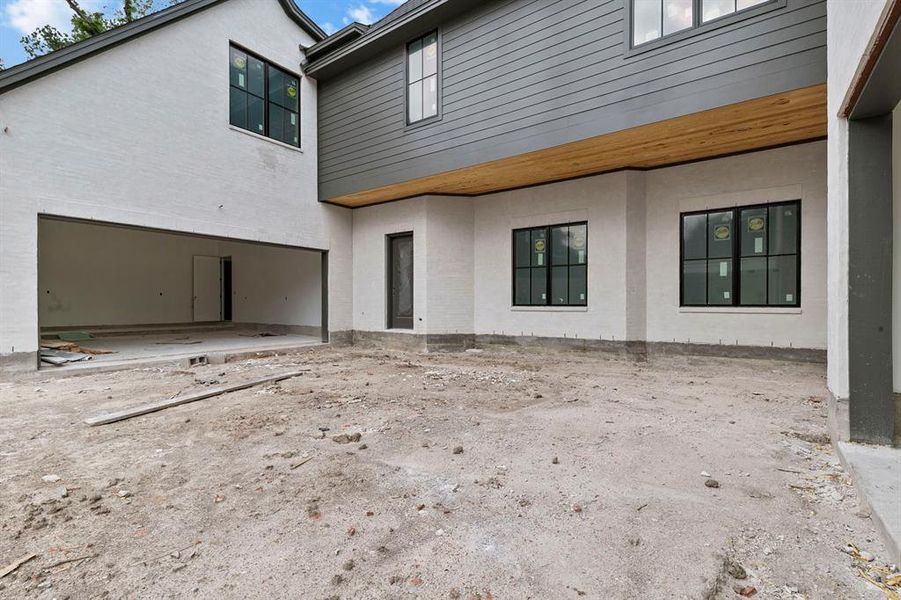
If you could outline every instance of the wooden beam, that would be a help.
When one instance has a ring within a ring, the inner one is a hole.
[[[901,0],[890,0],[885,6],[871,38],[858,65],[840,109],[838,117],[848,118],[856,105],[881,55],[884,48],[901,16]]]
[[[193,394],[189,394],[107,414],[85,419],[85,423],[91,426],[103,425],[120,421],[173,407],[205,399],[226,393],[237,391],[263,384],[275,382],[299,376],[311,369],[303,369],[303,370],[276,375],[231,386],[216,388]]]
[[[426,194],[477,195],[628,168],[647,169],[823,138],[826,134],[826,86],[821,84],[619,131],[533,152],[329,199],[331,203],[352,207],[358,207]]]

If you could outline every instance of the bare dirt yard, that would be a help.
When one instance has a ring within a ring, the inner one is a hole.
[[[189,369],[143,369],[65,378],[42,378],[0,383],[0,571],[22,557],[36,555],[0,579],[0,598],[374,598],[549,599],[762,598],[797,599],[884,598],[858,571],[879,565],[886,553],[828,443],[823,365],[677,356],[640,361],[608,354],[500,348],[454,353],[415,354],[371,349],[324,347],[293,355]],[[84,417],[223,384],[232,384],[300,368],[311,369],[302,376],[103,426],[86,427]]]

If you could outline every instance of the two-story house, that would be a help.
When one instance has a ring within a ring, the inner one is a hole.
[[[854,211],[827,204],[827,133],[833,113],[827,110],[827,2],[816,0],[409,0],[374,25],[352,24],[328,37],[289,0],[187,0],[175,7],[0,73],[0,358],[6,368],[37,369],[41,332],[76,329],[137,331],[221,323],[277,329],[324,341],[372,341],[427,349],[504,342],[585,347],[634,353],[685,352],[824,359],[827,348],[839,356],[829,381],[838,397],[848,398],[848,276],[831,262]],[[890,291],[877,313],[858,307],[887,328],[889,388],[877,392],[882,408],[892,405],[891,306],[898,306]],[[865,39],[843,58],[846,71],[865,54]],[[899,3],[873,0],[872,14],[891,13]],[[851,436],[883,439],[866,424]],[[870,39],[876,18],[852,35]]]

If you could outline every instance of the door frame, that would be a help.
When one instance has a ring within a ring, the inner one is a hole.
[[[413,231],[406,231],[386,235],[386,306],[387,312],[386,319],[387,329],[413,330],[415,321],[415,310],[409,321],[409,327],[396,323],[393,315],[394,311],[393,285],[394,281],[394,276],[393,272],[394,260],[393,244],[396,239],[400,238],[409,237],[411,242],[412,258],[414,269],[415,267],[415,254],[414,235]],[[411,290],[415,299],[414,275],[411,269]]]

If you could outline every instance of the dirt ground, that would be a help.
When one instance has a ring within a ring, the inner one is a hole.
[[[857,574],[862,561],[843,551],[852,542],[878,564],[886,553],[828,443],[823,365],[693,357],[654,357],[648,363],[605,354],[500,348],[460,353],[414,354],[369,349],[324,347],[294,355],[189,369],[143,369],[74,377],[0,383],[0,569],[27,554],[37,556],[0,580],[0,598],[425,598],[500,599],[741,598],[740,591],[758,598],[799,599],[883,598],[883,593]],[[300,377],[209,399],[111,425],[88,427],[81,421],[88,416],[219,385],[231,384],[299,368],[311,369]],[[332,436],[361,433],[360,441],[341,443]]]

